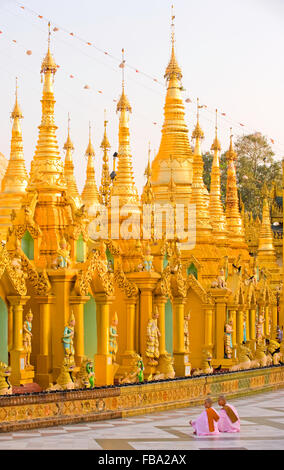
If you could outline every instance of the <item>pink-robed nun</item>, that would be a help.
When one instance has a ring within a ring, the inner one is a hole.
[[[197,436],[206,435],[214,435],[219,434],[218,426],[217,424],[219,420],[219,416],[215,409],[212,406],[212,400],[209,398],[207,398],[204,403],[205,409],[198,417],[196,420],[188,422],[194,428],[194,432]]]
[[[227,403],[225,398],[222,394],[218,400],[218,404],[222,407],[219,412],[220,418],[218,422],[218,428],[220,432],[224,432],[231,433],[240,432],[240,420],[237,411],[233,405]]]

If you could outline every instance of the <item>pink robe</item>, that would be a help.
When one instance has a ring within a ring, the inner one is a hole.
[[[220,409],[219,414],[220,418],[218,422],[218,428],[220,432],[227,432],[229,433],[240,432],[240,422],[238,414],[236,410],[233,405],[227,404],[226,405],[230,407],[238,418],[238,420],[234,423],[232,423],[229,417],[224,409]]]
[[[194,429],[196,435],[214,435],[219,434],[218,425],[218,420],[217,423],[214,419],[214,431],[210,433],[208,419],[206,410],[204,410],[198,417],[196,420],[192,421],[191,425]],[[218,416],[218,414],[214,408],[212,408],[215,412]]]

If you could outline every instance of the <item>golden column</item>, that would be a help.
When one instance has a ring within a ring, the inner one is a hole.
[[[249,320],[250,326],[250,334],[251,348],[253,352],[255,350],[256,340],[256,305],[251,305],[250,308],[250,315]]]
[[[50,371],[52,367],[51,354],[51,312],[52,306],[55,301],[54,296],[46,295],[48,296],[37,296],[35,300],[39,305],[40,327],[40,338],[39,345],[40,351],[37,357],[37,363],[35,380],[43,389],[47,388],[52,381],[52,375]]]
[[[74,345],[75,353],[75,360],[76,366],[80,366],[85,354],[84,353],[84,304],[91,298],[88,296],[70,296],[69,300],[70,304],[70,310],[73,311],[75,319]]]
[[[159,312],[158,325],[159,330],[161,335],[159,341],[160,339],[159,346],[160,356],[168,354],[166,350],[166,337],[165,316],[165,306],[168,300],[166,296],[158,295],[154,296],[154,301],[155,307],[157,306]]]
[[[183,376],[190,375],[190,369],[189,356],[187,351],[185,351],[184,330],[184,307],[186,300],[184,297],[174,297],[173,300],[173,346],[174,368],[177,376]]]
[[[127,374],[133,372],[133,359],[136,353],[135,348],[135,327],[137,327],[136,322],[136,306],[138,298],[137,296],[133,296],[129,297],[125,297],[124,302],[126,306],[126,328],[127,332],[126,337],[125,351],[121,354],[118,351],[120,365],[115,378],[121,378],[125,376],[125,372]]]
[[[25,370],[25,353],[23,347],[23,308],[26,303],[30,298],[29,296],[8,296],[7,299],[12,307],[13,309],[13,346],[10,352],[10,363],[12,371],[11,376],[11,381],[12,385],[18,386],[22,384],[33,382],[34,373],[33,369],[29,370]]]
[[[114,380],[114,370],[111,356],[109,352],[109,308],[115,298],[104,293],[100,293],[95,295],[95,300],[97,308],[96,312],[97,328],[97,352],[95,355],[96,385],[112,385]]]
[[[272,325],[271,338],[272,336],[274,340],[276,338],[277,330],[277,324],[278,326],[277,319],[277,314],[278,310],[277,308],[277,304],[273,304],[272,307]]]
[[[214,346],[213,339],[213,305],[211,306],[207,304],[203,306],[205,318],[205,325],[204,344],[206,349],[209,350],[212,354],[213,344]]]
[[[147,361],[147,359],[145,355],[147,339],[147,329],[148,321],[152,318],[153,306],[153,298],[152,293],[157,283],[160,278],[160,274],[154,272],[150,272],[145,271],[141,272],[134,272],[126,276],[128,279],[135,283],[140,290],[140,312],[139,319],[140,317],[139,332],[139,353],[142,357],[145,365]]]
[[[233,351],[232,358],[233,360],[236,359],[237,355],[237,313],[238,306],[233,304],[232,305],[228,305],[229,313],[229,319],[231,319],[232,323],[233,332],[232,333],[232,341]]]
[[[269,327],[269,305],[266,305],[265,308],[265,321],[264,326],[265,336],[269,337],[270,334],[269,333],[270,328]]]
[[[238,310],[237,311],[237,338],[236,336],[237,342],[237,346],[238,346],[243,343],[244,338],[244,334],[243,328],[244,324],[243,315],[243,306],[240,306]]]
[[[216,305],[215,310],[215,358],[219,365],[225,362],[224,354],[224,328],[226,321],[226,311],[228,296],[231,292],[229,289],[211,288],[210,292],[215,301]]]

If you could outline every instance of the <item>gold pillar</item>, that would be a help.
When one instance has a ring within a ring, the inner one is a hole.
[[[238,345],[242,344],[244,338],[243,337],[243,311],[244,310],[241,309],[237,310],[237,335],[236,337],[237,341],[237,345]]]
[[[159,330],[161,335],[159,339],[159,348],[160,356],[162,355],[166,355],[168,354],[166,350],[166,337],[165,316],[165,306],[167,302],[167,297],[163,296],[157,295],[154,299],[155,306],[157,306],[159,312],[158,325]]]
[[[265,321],[264,326],[265,326],[264,330],[265,332],[265,336],[269,337],[269,306],[265,306]]]
[[[76,279],[77,271],[70,269],[62,269],[54,270],[47,270],[52,286],[55,301],[52,307],[52,327],[51,331],[52,359],[53,377],[54,381],[58,377],[64,357],[64,349],[62,343],[62,338],[66,324],[67,326],[70,316],[70,306],[69,299],[73,285]],[[76,324],[75,326],[75,332],[76,330]]]
[[[69,300],[71,305],[70,310],[74,309],[73,310],[75,319],[74,344],[75,354],[75,360],[76,366],[80,367],[82,361],[84,357],[84,304],[91,298],[88,296],[70,296]]]
[[[47,388],[52,381],[52,376],[51,372],[52,364],[51,333],[51,313],[52,305],[55,301],[54,296],[37,296],[36,300],[39,305],[40,333],[39,349],[39,353],[36,360],[37,365],[36,370],[36,382],[43,388]]]
[[[97,308],[96,312],[97,328],[97,352],[95,355],[95,360],[96,382],[97,385],[112,385],[114,377],[114,370],[111,356],[109,352],[109,308],[115,297],[108,296],[103,293],[95,295],[95,300]]]
[[[133,297],[125,297],[124,301],[126,308],[126,331],[127,329],[125,351],[121,354],[119,354],[119,360],[120,364],[116,374],[115,375],[115,380],[118,380],[123,377],[127,374],[133,372],[133,368],[134,364],[133,361],[135,358],[136,351],[135,350],[135,337],[136,331],[135,327],[136,323],[136,310],[137,296]]]
[[[250,322],[250,339],[252,346],[252,351],[256,350],[255,349],[256,341],[256,308],[255,306],[251,306],[250,311],[249,324]]]
[[[10,352],[13,348],[13,307],[10,303],[8,310],[8,351]]]
[[[184,336],[184,305],[187,300],[183,297],[175,297],[173,300],[173,346],[174,368],[177,376],[185,376],[190,375],[190,371],[191,369],[189,361],[189,355],[187,351],[185,351]]]
[[[232,344],[233,348],[232,359],[236,359],[237,354],[236,349],[237,351],[237,328],[236,311],[237,307],[235,306],[231,307],[229,307],[229,319],[231,319],[232,323],[232,330],[233,328],[232,335]]]
[[[29,296],[8,296],[7,298],[13,310],[13,346],[10,352],[10,365],[12,370],[11,375],[11,381],[12,385],[18,386],[22,384],[33,382],[34,372],[32,367],[30,370],[25,369],[25,353],[23,349],[23,307],[30,298]]]
[[[250,340],[250,313],[249,309],[245,309],[243,313],[244,317],[244,319],[246,322],[246,341],[249,342]]]
[[[273,339],[276,339],[277,331],[277,324],[278,326],[277,317],[277,312],[278,314],[277,306],[278,305],[274,304],[272,306],[272,330],[271,335],[273,335]]]
[[[207,349],[211,352],[212,352],[213,346],[213,306],[210,308],[206,307],[205,308],[205,336],[204,341],[206,349]]]
[[[226,313],[228,294],[228,289],[222,289],[212,288],[210,291],[216,303],[215,312],[215,355],[216,365],[218,361],[218,365],[222,364],[222,360],[224,363],[224,328],[226,320]]]

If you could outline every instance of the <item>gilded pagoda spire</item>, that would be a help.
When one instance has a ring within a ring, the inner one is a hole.
[[[145,170],[144,174],[146,177],[146,183],[144,186],[141,198],[142,203],[145,204],[152,204],[153,200],[153,193],[151,179],[152,173],[150,160],[151,150],[150,146],[150,142],[149,141],[148,158],[148,163]]]
[[[74,166],[73,161],[72,154],[74,150],[74,146],[70,137],[70,117],[68,112],[68,128],[67,139],[65,143],[63,148],[65,152],[64,175],[67,186],[67,190],[72,197],[76,200],[80,200],[80,196],[78,190],[74,174]]]
[[[268,192],[266,184],[264,184],[263,191],[264,198],[263,203],[262,220],[259,237],[258,244],[258,257],[260,258],[264,257],[267,258],[268,256],[276,262],[276,254],[273,242],[273,235],[271,227],[271,223],[270,216],[268,200]]]
[[[169,62],[164,75],[167,83],[167,89],[164,110],[164,121],[162,129],[162,135],[158,153],[153,161],[152,166],[153,175],[152,180],[153,188],[155,196],[155,200],[167,202],[168,198],[168,185],[170,180],[172,168],[173,179],[176,185],[176,197],[179,202],[189,202],[189,198],[191,190],[192,176],[192,151],[189,143],[188,130],[185,120],[185,113],[183,101],[181,94],[182,88],[181,80],[182,78],[182,71],[177,62],[175,50],[175,28],[174,21],[175,17],[172,6],[171,23],[171,54]]]
[[[86,179],[84,187],[81,196],[83,204],[89,209],[94,205],[99,203],[99,194],[96,183],[95,176],[95,170],[93,161],[95,154],[94,148],[92,144],[91,137],[91,127],[89,123],[89,142],[85,154],[87,158],[87,162]]]
[[[232,140],[233,136],[231,131],[230,140],[230,145],[229,149],[226,153],[227,165],[227,177],[226,200],[226,216],[229,240],[235,244],[244,243],[244,232],[241,215],[240,215],[238,195],[237,187],[236,174],[235,162],[237,158],[237,154],[234,149]]]
[[[39,127],[39,135],[34,157],[31,166],[31,172],[30,176],[29,189],[35,188],[40,191],[44,191],[48,188],[50,190],[52,186],[56,192],[59,189],[65,189],[64,174],[64,170],[59,151],[56,135],[57,126],[55,125],[54,114],[54,107],[55,103],[53,86],[54,84],[54,77],[58,67],[55,62],[50,50],[50,38],[51,34],[49,22],[48,43],[48,50],[41,67],[41,73],[43,77],[42,110],[42,116],[41,123]]]
[[[210,196],[209,201],[209,211],[210,219],[213,230],[213,234],[214,238],[219,239],[226,239],[227,234],[226,225],[226,219],[221,199],[221,190],[220,167],[220,155],[221,147],[220,143],[218,139],[217,120],[218,112],[216,108],[216,114],[215,137],[211,149],[214,153],[211,172]]]
[[[110,148],[110,144],[107,135],[107,124],[108,122],[105,116],[104,123],[104,134],[103,139],[100,146],[103,150],[103,159],[102,172],[101,179],[100,194],[103,204],[107,206],[109,202],[110,197],[111,179],[110,177],[109,162],[108,152]]]
[[[23,143],[21,126],[20,122],[23,117],[21,109],[18,102],[18,88],[17,77],[16,80],[15,103],[11,116],[13,121],[10,153],[10,157],[6,171],[2,181],[2,192],[15,194],[20,193],[24,193],[26,186],[27,186],[28,176],[25,164],[23,152]]]
[[[197,99],[197,122],[192,134],[192,139],[195,139],[195,143],[193,159],[193,175],[191,199],[190,202],[196,206],[196,235],[198,241],[209,241],[209,239],[212,229],[210,221],[207,202],[204,189],[203,172],[203,161],[201,151],[201,141],[204,137],[204,134],[200,126],[199,119],[199,111],[200,107],[199,103],[199,99]]]
[[[113,185],[111,189],[111,195],[119,197],[120,204],[133,203],[138,203],[139,199],[137,189],[134,180],[132,164],[132,158],[130,148],[129,114],[133,111],[125,93],[124,70],[125,65],[124,54],[124,49],[122,49],[122,60],[121,64],[122,72],[122,93],[117,105],[117,112],[120,112],[119,125],[119,142],[117,160],[118,160],[116,172],[116,176],[113,182]]]

